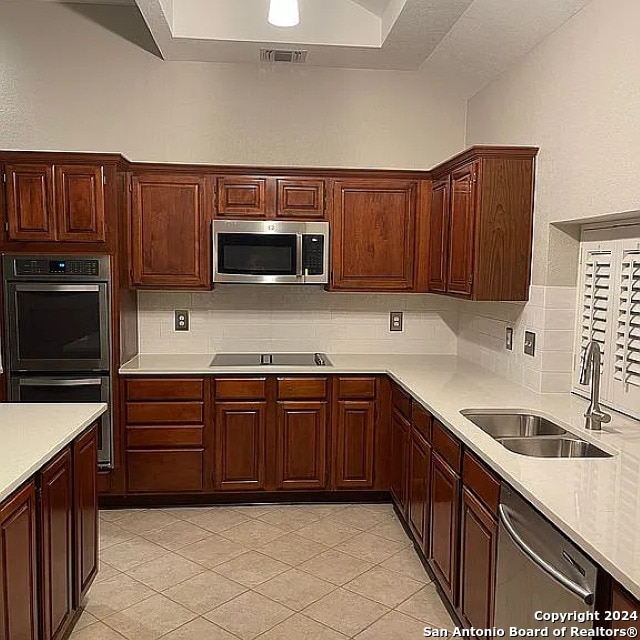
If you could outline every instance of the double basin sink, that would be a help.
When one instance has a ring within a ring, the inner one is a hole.
[[[545,458],[604,458],[613,457],[609,453],[563,428],[555,423],[543,417],[522,412],[505,412],[469,410],[464,410],[460,413],[493,438],[508,450],[521,455]]]

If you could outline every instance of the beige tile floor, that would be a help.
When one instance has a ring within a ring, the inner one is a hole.
[[[84,610],[71,636],[75,640],[153,640],[160,637],[169,640],[332,640],[387,640],[421,638],[423,626],[452,627],[453,623],[390,505],[285,505],[102,511],[100,515],[100,570],[84,604]]]

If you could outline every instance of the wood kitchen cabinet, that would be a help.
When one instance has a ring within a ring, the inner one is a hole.
[[[103,165],[34,163],[10,163],[5,166],[7,219],[7,233],[9,241],[50,242],[54,241],[100,243],[106,241],[104,177]]]
[[[456,607],[457,601],[459,528],[461,500],[460,494],[461,480],[460,476],[461,454],[461,444],[438,423],[434,421],[430,485],[430,500],[429,561],[439,583],[452,605]]]
[[[640,630],[640,602],[617,583],[613,581],[612,585],[610,606],[608,610],[620,613],[612,613],[612,617],[617,618],[611,621],[611,628],[617,630],[632,628],[636,630]]]
[[[38,628],[37,551],[36,518],[36,491],[35,482],[30,481],[0,505],[0,640],[35,640],[39,638]]]
[[[132,285],[139,286],[202,289],[211,289],[209,224],[211,205],[211,188],[209,178],[203,174],[165,173],[139,173],[131,177],[130,246],[130,268]]]
[[[243,176],[226,176],[217,178],[216,187],[216,217],[221,218],[322,220],[325,216],[326,186],[324,178],[263,176],[245,175]]]
[[[331,290],[346,290],[410,291],[414,288],[415,276],[415,253],[418,181],[391,179],[351,179],[335,181],[333,188],[332,236],[331,240],[332,256],[332,271]]]
[[[429,292],[444,293],[475,300],[527,301],[529,288],[532,241],[534,168],[537,149],[524,147],[473,147],[433,170],[429,241]]]
[[[458,613],[465,624],[479,628],[486,628],[493,625],[493,618],[495,583],[495,574],[498,528],[497,517],[500,489],[500,480],[473,455],[466,451],[463,462],[463,485],[461,507],[459,592]]]
[[[75,532],[74,541],[75,546],[74,579],[74,608],[78,608],[81,604],[98,571],[98,513],[97,480],[96,470],[98,457],[98,430],[96,424],[74,442],[72,450],[73,460],[73,512]]]
[[[421,549],[425,552],[427,551],[431,468],[431,431],[432,419],[431,415],[413,401],[410,439],[408,448],[407,521]]]
[[[124,381],[124,405],[126,470],[128,490],[133,493],[172,493],[199,492],[205,489],[212,465],[205,453],[210,447],[205,430],[207,410],[205,399],[204,380],[200,378],[137,378]]]
[[[340,377],[334,381],[336,401],[334,406],[333,427],[333,453],[332,457],[333,489],[373,489],[375,479],[376,389],[376,378],[346,378]]]
[[[392,415],[391,428],[391,480],[390,484],[391,492],[398,508],[406,517],[408,504],[408,489],[407,485],[408,479],[408,469],[409,451],[411,436],[411,427],[410,423],[407,419],[398,409],[394,407]]]
[[[73,506],[73,472],[71,451],[68,447],[42,469],[39,476],[40,508],[39,506],[40,565],[41,628],[43,640],[50,640],[62,637],[67,629],[74,611],[73,594],[74,583]]]
[[[327,444],[329,412],[327,398],[327,378],[295,378],[277,378],[276,431],[276,484],[278,489],[287,490],[305,489],[318,491],[327,487]]]

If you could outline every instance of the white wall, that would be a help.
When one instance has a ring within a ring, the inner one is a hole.
[[[640,209],[640,119],[640,42],[636,28],[640,21],[640,4],[635,0],[594,0],[520,61],[469,101],[467,144],[532,144],[540,147],[537,172],[532,301],[516,311],[496,305],[471,309],[467,304],[462,307],[460,352],[476,360],[483,359],[492,366],[517,372],[524,361],[525,380],[532,388],[561,391],[570,389],[572,335],[575,299],[577,241],[549,225],[553,222],[582,220]],[[517,351],[509,355],[496,340],[492,343],[478,327],[486,326],[486,318],[497,338],[501,339],[508,324],[536,330],[543,349],[536,358],[528,360],[521,355],[522,341],[518,340]],[[545,344],[551,345],[554,355],[545,357]],[[548,343],[546,335],[557,332]]]
[[[274,352],[317,351],[332,353],[360,353],[455,354],[457,347],[458,313],[454,301],[441,296],[389,294],[379,295],[328,293],[320,288],[305,287],[228,285],[219,287],[213,292],[196,293],[180,292],[138,292],[140,349],[144,353],[183,353],[248,352],[266,350]],[[175,309],[190,309],[191,330],[187,332],[174,332],[173,313]],[[389,311],[404,311],[404,332],[389,332]]]
[[[466,106],[464,100],[424,73],[373,71],[178,62],[165,62],[112,31],[136,38],[140,18],[133,7],[79,5],[75,8],[55,3],[0,2],[0,148],[121,152],[134,161],[152,161],[427,169],[463,148]],[[79,11],[94,13],[110,30],[83,15]]]

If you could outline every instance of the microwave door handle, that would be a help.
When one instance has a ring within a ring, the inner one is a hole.
[[[101,378],[73,379],[75,380],[61,379],[39,378],[30,378],[28,379],[23,379],[19,381],[19,386],[63,386],[67,387],[74,386],[83,386],[98,385],[102,383]]]
[[[296,233],[296,277],[301,278],[303,277],[303,235],[300,233]]]

